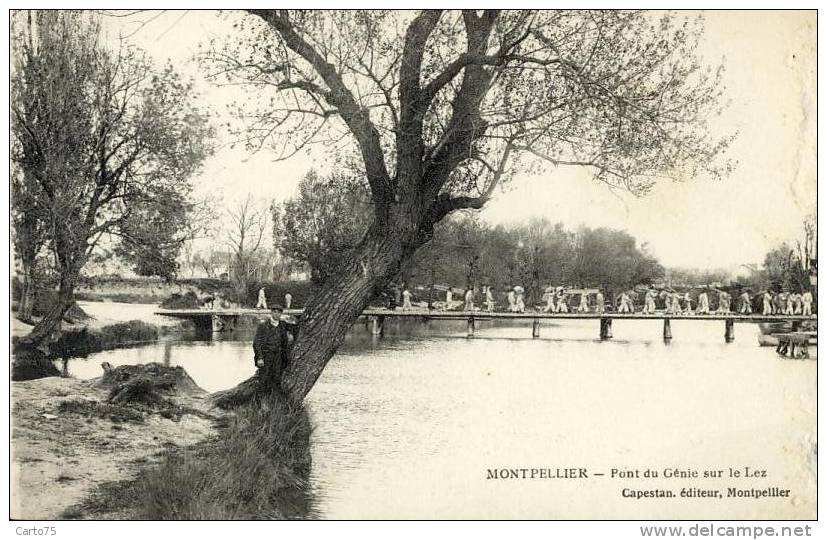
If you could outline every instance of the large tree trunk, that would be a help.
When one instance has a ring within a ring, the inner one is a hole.
[[[18,307],[18,319],[25,322],[32,322],[35,291],[33,276],[33,263],[23,262],[23,273],[21,287],[21,295]]]
[[[291,361],[282,379],[282,386],[295,398],[301,399],[309,392],[329,360],[343,341],[347,331],[367,306],[376,291],[386,286],[398,273],[401,265],[413,253],[413,231],[407,230],[394,234],[374,225],[369,229],[352,259],[339,270],[333,279],[328,280],[307,306],[301,320],[300,330],[291,352]]]
[[[298,335],[291,350],[290,364],[282,376],[281,387],[293,400],[301,401],[311,389],[326,365],[343,341],[347,332],[369,303],[375,292],[383,289],[398,273],[402,265],[422,242],[418,229],[411,220],[401,219],[392,230],[376,224],[371,225],[351,258],[333,277],[326,282],[305,307],[300,323]],[[248,402],[258,394],[259,384],[265,384],[254,376],[230,390],[215,393],[211,397],[215,405],[224,408],[233,408]]]
[[[74,304],[74,291],[79,275],[79,271],[70,271],[61,275],[56,304],[52,307],[43,319],[36,324],[29,334],[20,340],[19,346],[23,347],[34,348],[39,347],[50,339],[59,329],[60,324],[69,308]]]

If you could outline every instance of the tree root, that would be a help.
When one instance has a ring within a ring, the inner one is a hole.
[[[240,383],[232,389],[214,392],[208,396],[208,400],[217,408],[226,410],[233,409],[246,405],[254,401],[259,395],[259,387],[258,376],[255,375]]]

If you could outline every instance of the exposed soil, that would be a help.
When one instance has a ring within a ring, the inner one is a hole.
[[[159,460],[160,455],[172,448],[188,446],[203,440],[214,431],[215,410],[210,409],[204,392],[199,389],[175,393],[170,399],[176,404],[176,414],[169,414],[169,408],[155,408],[108,401],[113,389],[101,384],[101,380],[83,381],[67,378],[50,377],[43,379],[11,383],[12,410],[11,415],[11,517],[15,519],[56,519],[81,517],[65,511],[80,502],[100,483],[132,478],[141,468]],[[95,516],[116,519],[125,516]]]

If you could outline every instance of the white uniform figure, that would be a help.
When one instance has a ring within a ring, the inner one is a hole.
[[[465,302],[464,311],[474,311],[474,294],[473,289],[469,288],[466,292],[464,296]]]
[[[620,313],[626,313],[630,312],[629,305],[630,298],[625,292],[621,294],[620,299],[618,311]]]
[[[802,314],[802,296],[798,293],[793,294],[793,314],[798,315]]]
[[[508,292],[507,298],[508,304],[508,308],[509,312],[516,312],[517,310],[516,298],[516,294],[513,289]]]
[[[676,292],[671,294],[672,302],[672,308],[673,314],[680,314],[682,310],[681,307],[681,295]]]
[[[729,294],[720,290],[718,298],[718,304],[717,313],[730,313],[730,298]]]
[[[556,313],[556,294],[552,291],[548,291],[546,294],[546,306],[543,311],[547,312]]]
[[[691,296],[689,292],[685,292],[683,300],[684,300],[684,313],[692,315],[692,311]]]
[[[407,310],[412,309],[411,298],[411,294],[407,288],[405,289],[404,289],[402,294],[403,300],[402,310]]]
[[[751,305],[750,296],[748,292],[744,291],[740,296],[741,303],[739,313],[744,314],[751,314],[752,312]]]
[[[445,304],[443,308],[445,310],[450,310],[452,306],[453,302],[453,293],[452,288],[448,287],[450,288],[446,291],[446,297]]]
[[[524,313],[525,311],[524,294],[522,291],[518,291],[516,297],[516,311],[520,313]]]
[[[285,309],[290,309],[292,301],[292,295],[288,292],[287,292],[284,299],[285,301],[285,306],[284,304]]]
[[[486,287],[485,294],[485,299],[486,309],[490,312],[494,310],[495,303],[493,295],[490,286]]]
[[[596,313],[603,313],[605,310],[605,300],[604,296],[602,292],[598,291],[596,295]]]
[[[783,303],[784,307],[783,313],[786,315],[793,315],[793,308],[792,295],[791,293],[787,293]]]
[[[708,295],[705,290],[699,294],[698,301],[697,314],[709,314],[709,302]]]
[[[772,296],[769,292],[765,292],[762,296],[762,315],[769,315],[773,313],[772,300]]]
[[[812,309],[813,297],[811,291],[806,291],[802,296],[802,315],[811,316],[812,314]]]
[[[655,294],[653,289],[649,289],[646,293],[644,299],[644,304],[642,312],[645,314],[655,314]]]
[[[267,305],[265,289],[263,287],[259,290],[258,294],[258,298],[257,302],[256,307],[257,308],[267,309]]]
[[[569,311],[567,301],[567,295],[561,291],[558,295],[557,308],[557,313],[568,313]]]
[[[587,294],[583,293],[580,297],[580,302],[577,311],[581,313],[585,313],[589,312],[588,298]]]

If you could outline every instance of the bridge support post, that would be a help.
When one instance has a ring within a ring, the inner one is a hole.
[[[470,316],[467,321],[467,337],[474,337],[475,331],[475,320],[473,316]]]
[[[612,339],[612,318],[600,318],[600,339],[603,340]]]
[[[792,320],[794,321],[791,321],[791,328],[792,332],[796,332],[800,330],[801,326],[801,321],[796,320]]]
[[[371,332],[373,336],[383,336],[384,332],[384,327],[385,317],[377,316],[372,316],[372,330]]]
[[[221,332],[228,331],[232,330],[229,319],[225,317],[219,315],[213,314],[211,317],[211,326],[212,332]]]
[[[725,342],[730,343],[734,342],[735,337],[734,330],[734,319],[725,319]]]
[[[664,342],[670,342],[672,339],[671,322],[669,318],[665,318],[663,328],[663,338]]]
[[[539,338],[540,336],[540,323],[539,319],[535,318],[533,321],[532,330],[532,338]]]

